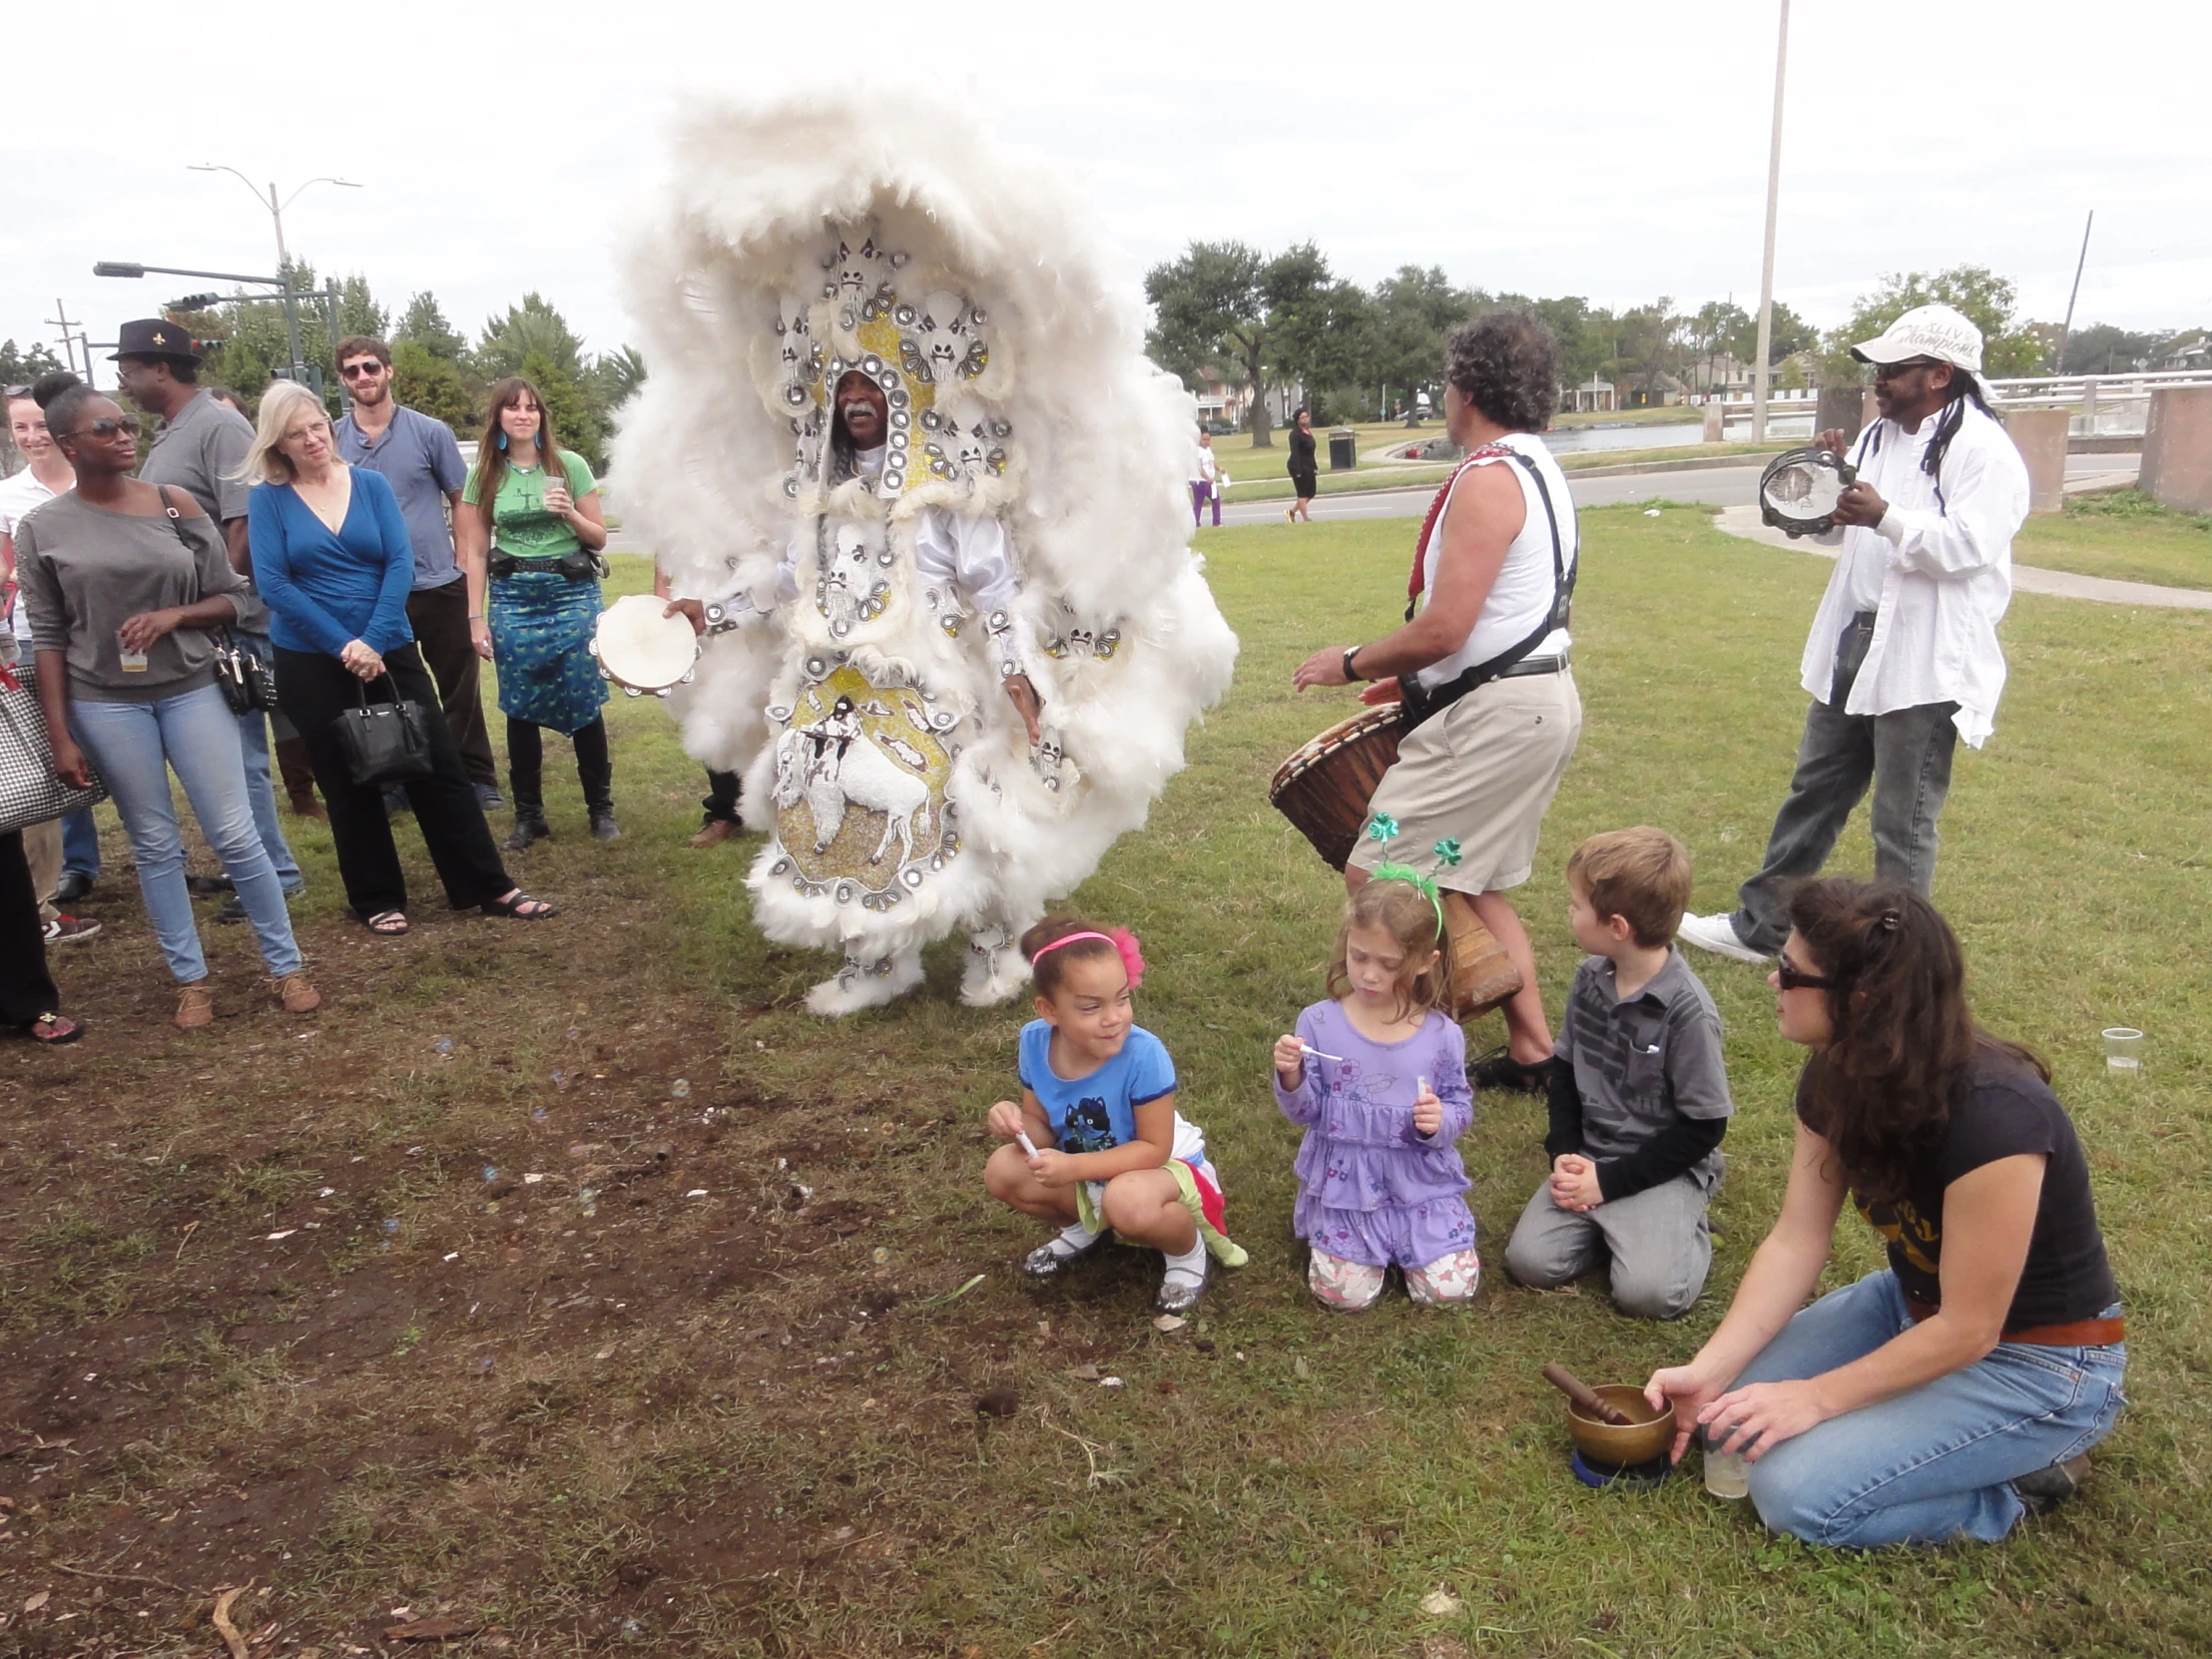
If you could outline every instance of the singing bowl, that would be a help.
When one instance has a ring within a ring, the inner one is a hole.
[[[1568,1402],[1568,1429],[1573,1441],[1586,1457],[1619,1466],[1644,1463],[1670,1450],[1676,1430],[1676,1417],[1672,1405],[1663,1412],[1654,1411],[1639,1386],[1631,1384],[1599,1384],[1590,1390],[1631,1419],[1629,1426],[1615,1426],[1584,1415]]]

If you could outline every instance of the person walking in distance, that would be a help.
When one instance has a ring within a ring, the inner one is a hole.
[[[334,356],[353,408],[334,424],[338,455],[345,463],[381,474],[396,495],[414,551],[413,585],[406,605],[408,621],[424,662],[436,681],[442,713],[481,805],[488,811],[504,807],[480,695],[480,660],[471,644],[466,580],[456,561],[448,510],[458,513],[467,473],[454,433],[445,423],[399,404],[393,394],[390,349],[381,339],[351,334],[338,342]]]
[[[160,317],[122,323],[115,359],[122,388],[133,403],[161,421],[138,475],[145,483],[183,488],[218,528],[233,569],[246,578],[245,603],[230,631],[237,644],[269,667],[274,663],[269,611],[253,588],[247,524],[247,484],[235,476],[254,440],[254,427],[240,412],[206,394],[197,382],[201,356],[185,327]],[[286,897],[301,891],[305,882],[279,825],[272,783],[270,737],[263,710],[256,709],[237,716],[244,747],[248,800],[254,824]],[[249,913],[236,892],[215,915],[218,921],[244,921]],[[298,770],[307,771],[303,753]]]
[[[1212,446],[1212,434],[1202,428],[1199,433],[1192,463],[1191,487],[1195,528],[1201,526],[1203,509],[1211,501],[1214,527],[1221,527],[1221,493],[1223,485],[1218,458]]]
[[[1287,521],[1304,520],[1311,523],[1310,506],[1318,491],[1317,442],[1312,430],[1310,410],[1302,406],[1295,413],[1292,427],[1288,435],[1289,453],[1287,471],[1294,485],[1295,498],[1292,506],[1286,510]]]
[[[1876,876],[1931,894],[1937,850],[1936,819],[1947,796],[1955,742],[1979,749],[1989,735],[2007,669],[1995,633],[2011,593],[2010,544],[2028,509],[2025,463],[1990,410],[1979,376],[1982,336],[1959,311],[1936,303],[1907,311],[1880,336],[1851,348],[1874,367],[1879,417],[1847,450],[1858,479],[1843,492],[1833,516],[1846,528],[1843,548],[1815,618],[1801,667],[1802,684],[1812,698],[1790,791],[1777,815],[1763,865],[1741,888],[1734,912],[1684,916],[1679,937],[1708,951],[1750,962],[1770,962],[1787,935],[1789,889],[1821,869],[1854,809],[1872,786]],[[1821,446],[1846,454],[1843,432],[1822,432]]]

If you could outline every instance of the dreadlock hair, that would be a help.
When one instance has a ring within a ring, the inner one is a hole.
[[[1120,957],[1119,948],[1105,935],[1108,929],[1080,917],[1058,916],[1045,918],[1026,930],[1017,944],[1022,954],[1031,964],[1036,991],[1040,996],[1051,998],[1065,978],[1067,968],[1079,960]],[[1078,933],[1094,933],[1100,937],[1080,939],[1039,956],[1050,944]]]
[[[1404,956],[1396,982],[1393,1021],[1403,1021],[1416,1012],[1443,1007],[1448,994],[1448,963],[1443,952],[1446,940],[1436,901],[1409,880],[1379,877],[1365,883],[1349,897],[1325,985],[1330,998],[1341,1000],[1351,991],[1348,957],[1351,930],[1355,927],[1376,927],[1386,933]]]
[[[1964,1095],[1975,1060],[1999,1056],[2032,1069],[2047,1083],[2048,1067],[2030,1050],[1992,1037],[1973,1022],[1964,992],[1965,966],[1955,934],[1929,900],[1903,884],[1833,878],[1803,882],[1790,899],[1789,918],[1826,978],[1832,1038],[1808,1060],[1801,1084],[1804,1120],[1829,1143],[1852,1189],[1871,1200],[1895,1199],[1905,1192],[1916,1167],[1941,1139],[1954,1105]]]
[[[1994,416],[1980,388],[1979,377],[1962,368],[1952,364],[1952,374],[1947,389],[1947,401],[1936,417],[1936,426],[1923,457],[1923,470],[1936,481],[1939,507],[1942,503],[1940,484],[1940,467],[1951,441],[1963,423],[1966,405],[1969,401],[1985,414]]]

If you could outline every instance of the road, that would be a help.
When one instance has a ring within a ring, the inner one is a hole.
[[[1724,507],[1754,504],[1757,482],[1764,463],[1751,464],[1717,464],[1708,468],[1579,479],[1568,473],[1576,505],[1586,507],[1641,501],[1657,496]],[[1436,485],[1319,498],[1311,508],[1316,521],[1339,519],[1406,518],[1422,516],[1433,499]],[[2068,481],[2136,471],[2141,457],[2128,454],[2069,455],[2067,463]],[[1281,522],[1287,502],[1266,500],[1225,504],[1223,526]]]

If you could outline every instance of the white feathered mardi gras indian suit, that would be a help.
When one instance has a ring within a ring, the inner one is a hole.
[[[1134,829],[1182,763],[1185,730],[1228,687],[1237,647],[1190,552],[1183,481],[1194,411],[1190,395],[1144,360],[1135,296],[1107,283],[1102,255],[1066,190],[1043,168],[1004,156],[967,117],[935,105],[843,92],[832,99],[697,111],[679,126],[672,199],[628,259],[627,284],[651,372],[616,441],[613,468],[625,517],[652,540],[678,594],[702,599],[720,625],[680,706],[686,750],[712,768],[745,772],[747,821],[772,833],[750,876],[758,923],[774,939],[843,949],[844,966],[809,999],[828,1014],[887,1001],[921,979],[920,946],[959,930],[970,938],[963,999],[985,1005],[1013,995],[1028,973],[1012,941]],[[866,456],[843,443],[832,394],[854,369],[882,392],[888,441]],[[1041,699],[1042,742],[1033,747],[1003,682],[1025,675]]]

